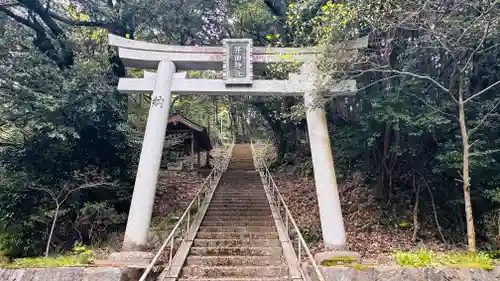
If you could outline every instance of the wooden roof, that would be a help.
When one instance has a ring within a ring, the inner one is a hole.
[[[167,125],[167,133],[173,134],[178,133],[185,133],[189,131],[192,132],[198,148],[202,150],[209,151],[213,148],[206,128],[184,117],[177,113],[171,113],[169,117]]]

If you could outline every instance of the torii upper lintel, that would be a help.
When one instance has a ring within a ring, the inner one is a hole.
[[[109,45],[118,47],[119,55],[125,66],[146,69],[156,69],[160,61],[165,59],[173,61],[176,65],[176,70],[222,70],[225,57],[225,50],[224,46],[203,47],[199,46],[186,46],[166,45],[128,39],[111,34],[108,37]],[[283,62],[283,57],[292,58],[296,61],[302,63],[310,61],[314,61],[319,51],[316,47],[294,48],[252,47],[251,52],[251,59],[254,70],[263,70],[269,64]],[[365,48],[368,43],[368,37],[364,37],[359,39],[348,41],[337,46],[338,48],[348,52],[346,56],[356,54],[358,49]],[[234,39],[226,39],[229,41]]]

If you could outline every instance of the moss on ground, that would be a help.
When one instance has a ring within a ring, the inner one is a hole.
[[[494,268],[495,261],[488,253],[480,253],[476,254],[472,253],[461,252],[439,253],[422,249],[421,250],[408,252],[395,252],[393,256],[397,264],[401,266],[418,268],[423,267],[440,267],[463,268],[472,268],[490,270]]]
[[[440,253],[422,249],[420,250],[407,252],[399,251],[394,253],[393,257],[397,265],[405,267],[417,268],[432,267],[465,268],[469,268],[491,270],[495,267],[496,263],[495,256],[490,253],[480,253],[476,254],[464,252],[458,252]],[[373,268],[377,266],[372,264],[362,264],[356,263],[356,260],[351,257],[346,256],[342,256],[325,260],[320,263],[321,266],[333,267],[337,266],[342,267],[348,267],[357,270],[364,270]]]
[[[370,269],[374,267],[374,265],[363,264],[355,263],[356,259],[353,258],[348,256],[340,256],[342,257],[337,257],[329,259],[324,260],[319,264],[322,266],[332,267],[335,266],[339,266],[351,268],[357,270],[365,270]]]
[[[351,257],[347,256],[339,256],[341,257],[336,257],[324,260],[320,263],[323,266],[331,266],[344,265],[351,264],[356,260]]]

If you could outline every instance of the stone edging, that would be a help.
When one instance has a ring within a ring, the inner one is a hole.
[[[447,280],[466,281],[495,281],[500,280],[500,267],[496,267],[492,270],[488,270],[472,268],[447,268],[443,267],[429,268],[407,268],[395,266],[380,266],[363,268],[361,264],[359,268],[355,268],[340,266],[334,266],[330,267],[320,266],[326,281],[443,281]],[[312,268],[308,266],[306,271],[310,273]]]
[[[19,281],[99,281],[137,281],[143,271],[143,269],[109,267],[66,267],[64,268],[37,268],[15,269],[6,269],[0,268],[0,280]],[[151,274],[149,281],[155,280],[158,274]]]

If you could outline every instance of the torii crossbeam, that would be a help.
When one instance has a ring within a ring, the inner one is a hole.
[[[156,69],[157,73],[145,72],[144,78],[120,78],[118,90],[125,93],[152,93],[151,103],[139,163],[123,246],[123,250],[143,250],[147,243],[156,188],[172,92],[183,95],[192,94],[219,95],[270,96],[303,96],[308,109],[306,114],[324,244],[328,248],[344,248],[346,241],[334,166],[324,109],[313,104],[319,93],[314,87],[317,79],[315,69],[316,56],[320,52],[315,48],[271,48],[253,47],[251,39],[224,39],[223,46],[211,47],[173,46],[149,43],[127,39],[109,34],[109,44],[118,47],[119,55],[125,66],[146,69]],[[263,70],[269,64],[282,63],[284,57],[302,65],[300,75],[291,74],[288,80],[253,80],[254,69]],[[351,95],[356,93],[356,81],[347,79],[321,90],[321,94],[332,95]],[[187,79],[185,73],[176,73],[177,70],[222,70],[225,78],[221,80]],[[355,54],[357,50],[367,46],[367,38],[356,39],[337,46],[348,54]]]

